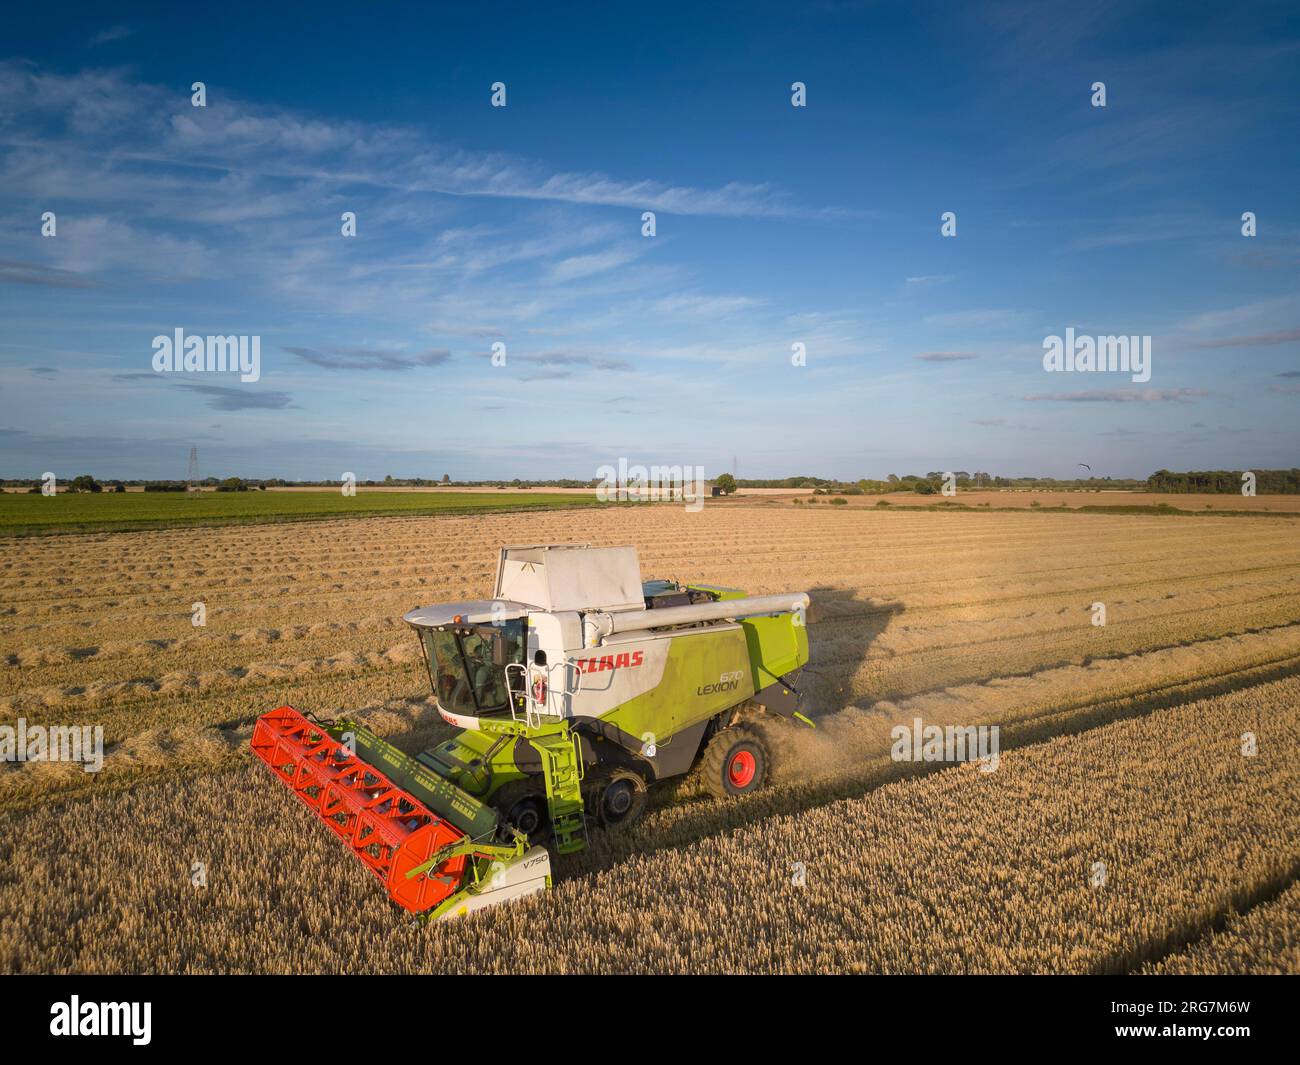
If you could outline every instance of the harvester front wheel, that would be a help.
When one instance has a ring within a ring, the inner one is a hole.
[[[710,793],[718,797],[732,797],[749,794],[762,788],[767,781],[770,758],[767,744],[757,731],[743,725],[721,730],[710,740],[700,764],[704,785]]]
[[[505,785],[493,799],[492,803],[504,820],[526,835],[531,843],[538,843],[543,841],[549,829],[549,816],[546,797],[528,781],[519,781]]]
[[[618,828],[626,826],[637,820],[643,811],[646,803],[646,783],[643,777],[634,771],[626,769],[618,769],[594,779],[586,789],[588,813],[598,819],[604,828]]]

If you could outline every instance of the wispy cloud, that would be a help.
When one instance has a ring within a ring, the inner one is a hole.
[[[552,265],[549,269],[549,279],[559,282],[569,281],[607,271],[630,262],[636,258],[636,252],[627,247],[607,249],[599,252],[570,257]]]
[[[292,398],[289,393],[281,391],[267,391],[232,387],[181,382],[174,382],[175,386],[201,394],[209,398],[207,404],[212,409],[227,411],[258,410],[269,409],[275,410],[286,409],[292,405]]]
[[[445,349],[431,349],[416,353],[409,353],[395,350],[342,347],[319,349],[297,346],[287,346],[283,349],[303,361],[328,370],[365,370],[402,371],[440,365],[451,359],[451,352]]]
[[[136,32],[133,28],[126,25],[117,25],[106,29],[94,35],[88,43],[91,48],[127,38]]]
[[[506,366],[521,363],[526,365],[541,367],[544,371],[523,379],[528,380],[554,379],[571,376],[575,369],[587,369],[605,371],[628,371],[633,368],[626,359],[573,351],[556,350],[537,353],[508,354]],[[492,357],[492,352],[477,352],[478,357],[488,359]]]
[[[1289,329],[1279,331],[1247,336],[1240,336],[1223,338],[1195,343],[1193,347],[1208,349],[1213,349],[1235,347],[1269,346],[1282,344],[1300,340],[1300,329]]]
[[[1209,395],[1208,391],[1190,388],[1125,390],[1121,389],[1034,394],[1023,396],[1023,400],[1040,402],[1117,403],[1190,402]]]
[[[924,320],[926,324],[944,327],[973,328],[988,328],[1013,325],[1026,318],[1026,312],[1010,309],[992,308],[935,314],[927,316]]]
[[[684,318],[701,318],[714,320],[744,311],[751,310],[760,305],[760,301],[752,297],[732,295],[708,295],[695,293],[673,295],[656,301],[653,308],[657,313]]]
[[[1197,311],[1175,325],[1175,331],[1201,335],[1233,329],[1238,333],[1249,330],[1253,333],[1271,334],[1282,322],[1294,321],[1296,311],[1300,306],[1300,302],[1293,293],[1285,296],[1259,299],[1225,308]]]
[[[922,361],[942,363],[970,360],[979,358],[977,354],[969,352],[926,352],[913,355],[913,358]]]
[[[12,283],[60,288],[84,289],[97,287],[99,283],[73,271],[12,260],[0,260],[0,283]]]
[[[970,419],[970,424],[984,428],[1002,428],[1017,431],[1039,432],[1041,427],[1003,417],[987,417],[983,418]]]
[[[1093,221],[1087,222],[1089,232],[1070,241],[1067,247],[1077,251],[1103,250],[1178,240],[1186,240],[1191,235],[1211,229],[1214,220],[1192,216],[1155,213],[1139,217],[1104,221],[1100,224]]]
[[[541,353],[536,355],[525,355],[524,359],[548,366],[561,365],[572,366],[579,365],[601,370],[620,371],[632,368],[626,360],[578,353],[554,351]]]
[[[70,76],[37,69],[22,61],[0,61],[0,111],[33,121],[63,117],[79,137],[45,142],[46,154],[102,156],[100,146],[112,145],[114,159],[136,163],[204,165],[226,173],[323,182],[339,186],[422,192],[462,197],[486,197],[646,209],[669,214],[744,217],[813,216],[835,217],[847,213],[837,208],[807,208],[771,184],[732,182],[713,188],[669,184],[648,178],[619,178],[597,171],[555,172],[537,161],[495,152],[470,151],[437,141],[418,129],[391,124],[333,121],[284,108],[262,106],[226,97],[220,106],[196,109],[173,89],[132,80],[121,71],[88,71]],[[113,171],[117,185],[132,180],[132,173],[99,164]]]

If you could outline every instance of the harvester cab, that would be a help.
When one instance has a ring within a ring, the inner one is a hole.
[[[547,888],[552,855],[582,850],[591,825],[617,829],[640,815],[650,785],[695,770],[713,795],[738,797],[763,787],[771,777],[776,732],[794,721],[812,724],[800,711],[799,673],[808,660],[805,593],[751,597],[733,589],[663,580],[642,581],[635,548],[524,544],[500,549],[493,598],[420,607],[404,615],[418,637],[440,716],[457,730],[445,741],[411,758],[353,721],[316,722],[285,706],[261,717],[255,729],[251,748],[384,884],[393,900],[408,910],[434,917],[458,915]]]

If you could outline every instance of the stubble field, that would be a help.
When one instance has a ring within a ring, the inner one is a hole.
[[[0,724],[103,725],[108,753],[101,773],[41,762],[0,768],[0,971],[1297,971],[1295,877],[1300,864],[1300,524],[1295,519],[1035,513],[884,513],[735,503],[692,514],[670,507],[352,520],[0,539]],[[455,924],[412,928],[372,880],[246,753],[255,716],[283,702],[330,717],[346,711],[412,752],[443,736],[414,641],[399,616],[420,603],[488,596],[501,543],[577,542],[637,545],[644,575],[710,581],[760,594],[807,589],[813,597],[808,703],[820,726],[779,751],[780,786],[740,803],[713,802],[689,779],[661,791],[643,822],[621,835],[595,833],[589,851],[557,863],[556,891]],[[890,760],[890,726],[919,719],[937,725],[999,724],[1003,754],[997,771]],[[205,864],[208,887],[191,886],[192,863]],[[1243,755],[1243,733],[1254,735],[1258,753]],[[207,625],[190,624],[201,601]]]

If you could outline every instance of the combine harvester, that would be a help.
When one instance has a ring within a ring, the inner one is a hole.
[[[589,820],[610,828],[633,822],[644,806],[647,785],[698,768],[708,789],[717,796],[748,795],[768,781],[771,759],[771,729],[781,718],[802,720],[796,678],[808,659],[805,593],[752,597],[731,589],[642,579],[633,547],[509,546],[500,551],[493,599],[421,607],[404,616],[419,636],[440,715],[459,730],[452,738],[412,759],[352,721],[316,722],[285,705],[258,718],[250,748],[383,882],[394,903],[433,919],[463,914],[550,887],[549,841],[559,855],[583,849]]]

